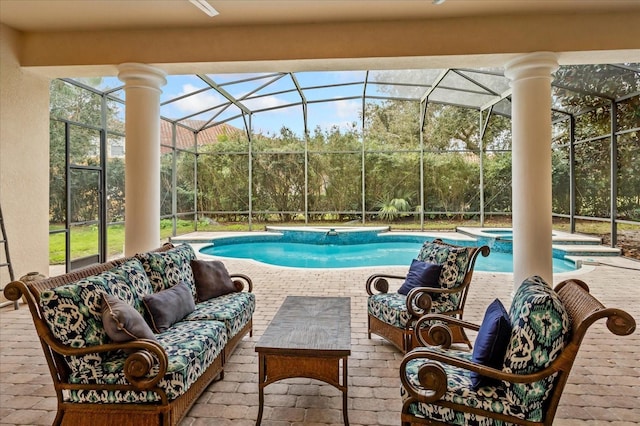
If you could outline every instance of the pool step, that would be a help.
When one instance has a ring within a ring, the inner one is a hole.
[[[615,248],[593,244],[577,244],[553,244],[553,250],[561,251],[566,256],[620,256],[622,251],[618,248]]]

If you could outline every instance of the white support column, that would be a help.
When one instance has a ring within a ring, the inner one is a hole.
[[[124,82],[126,95],[125,130],[126,134],[125,151],[125,257],[155,248],[160,245],[160,100],[161,88],[166,82],[166,74],[161,70],[144,64],[132,63],[124,63],[119,66],[118,78]]]
[[[505,76],[511,79],[512,93],[512,130],[513,226],[514,289],[517,289],[524,279],[532,275],[539,275],[551,285],[553,281],[552,249],[551,120],[551,89],[552,73],[558,69],[558,63],[556,55],[550,52],[538,52],[525,55],[509,62],[505,67]]]

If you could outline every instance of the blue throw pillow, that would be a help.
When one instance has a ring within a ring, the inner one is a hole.
[[[488,307],[479,330],[476,338],[471,361],[500,370],[503,366],[505,354],[510,341],[511,331],[511,325],[509,316],[499,299],[495,299]],[[474,389],[493,384],[493,380],[476,372],[471,372],[471,379]]]
[[[405,281],[402,286],[398,289],[398,293],[406,295],[414,288],[419,287],[423,287],[440,288],[439,277],[442,269],[442,265],[422,261],[414,259],[411,265]]]

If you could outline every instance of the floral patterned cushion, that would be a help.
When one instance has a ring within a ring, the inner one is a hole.
[[[427,241],[423,245],[417,257],[421,261],[443,265],[439,280],[441,288],[455,288],[463,283],[472,248],[466,247],[453,247],[432,242]]]
[[[511,338],[505,357],[504,371],[516,374],[527,374],[541,370],[549,366],[558,356],[564,348],[570,337],[570,319],[563,304],[555,292],[541,277],[533,276],[525,279],[514,296],[509,313],[512,326]],[[505,383],[507,397],[515,405],[523,408],[523,414],[534,421],[542,418],[543,405],[551,391],[555,375],[537,382],[530,384]]]
[[[145,291],[151,287],[138,261],[132,260],[97,275],[91,276],[75,282],[43,291],[40,295],[40,304],[44,319],[47,323],[52,333],[62,344],[77,348],[99,345],[110,342],[102,323],[102,307],[103,294],[111,294],[139,309],[136,303],[139,294],[132,289],[138,286]],[[105,354],[90,354],[82,356],[65,357],[72,371],[88,368],[92,368],[101,363]]]
[[[227,341],[226,327],[222,322],[214,321],[183,321],[173,325],[170,329],[157,335],[157,339],[166,351],[169,359],[167,374],[157,386],[165,391],[169,400],[174,400],[185,392],[215,360],[222,352]],[[122,351],[114,352],[100,364],[92,368],[87,368],[74,372],[69,379],[69,383],[82,384],[128,384],[123,372],[126,355]],[[76,390],[64,392],[65,401],[72,402],[107,403],[116,403],[120,402],[139,403],[159,402],[160,399],[156,393],[149,391]]]
[[[439,363],[447,373],[447,391],[443,396],[441,400],[499,413],[511,414],[519,411],[507,400],[504,386],[483,386],[474,391],[469,371],[443,363]],[[509,423],[494,420],[482,416],[455,410],[451,408],[437,405],[419,402],[412,402],[407,409],[409,413],[419,418],[426,418],[453,425],[495,426],[508,425]],[[419,387],[418,372],[419,367],[425,363],[427,359],[416,359],[409,362],[404,373],[410,383]],[[470,360],[472,355],[468,352],[442,349],[437,347],[420,348],[435,352],[443,352],[459,358]],[[401,393],[403,400],[407,400],[409,395],[401,385]]]
[[[369,296],[368,301],[368,313],[382,321],[393,326],[401,328],[405,328],[412,317],[408,311],[406,304],[406,300],[407,296],[396,293],[380,293]],[[431,313],[440,313],[455,310],[457,306],[450,299],[444,298],[438,298],[432,302]]]
[[[167,289],[176,285],[183,281],[187,282],[191,289],[195,301],[196,298],[196,289],[195,289],[193,272],[190,264],[192,259],[196,258],[195,253],[190,245],[186,243],[163,252],[149,252],[136,254],[136,256],[141,262],[155,292]]]
[[[255,310],[255,294],[246,292],[239,292],[237,293],[232,293],[207,300],[196,305],[196,309],[184,318],[185,321],[215,320],[224,322],[228,337],[232,338],[250,321]]]

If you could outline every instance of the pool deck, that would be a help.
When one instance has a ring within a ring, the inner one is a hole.
[[[306,269],[274,267],[240,259],[224,259],[229,272],[246,274],[253,278],[256,301],[253,337],[245,337],[227,363],[224,380],[211,384],[190,410],[180,426],[218,425],[242,426],[254,425],[258,410],[258,367],[255,345],[287,295],[338,296],[351,297],[351,318],[352,354],[349,359],[348,404],[350,423],[355,426],[396,425],[400,423],[401,398],[399,392],[400,383],[398,371],[402,356],[394,347],[378,337],[366,338],[367,296],[363,286],[367,277],[373,272],[406,273],[407,267],[339,269]],[[625,337],[614,336],[600,320],[587,333],[561,400],[554,426],[640,425],[640,331]],[[0,309],[0,425],[50,424],[55,416],[56,400],[48,370],[27,308],[23,306],[18,311],[9,306]],[[342,400],[340,392],[331,386],[308,379],[289,379],[265,387],[263,426],[342,425]],[[577,271],[554,275],[554,284],[566,278],[576,278],[586,281],[593,293],[607,306],[624,309],[640,322],[640,262],[618,257],[595,257],[593,261],[604,265],[588,265]],[[500,298],[508,306],[514,286],[512,274],[475,272],[465,312],[466,320],[480,322],[487,305],[495,298]],[[206,243],[193,244],[196,249]]]

